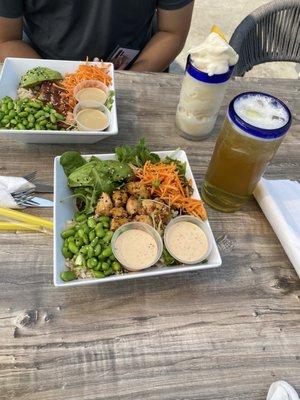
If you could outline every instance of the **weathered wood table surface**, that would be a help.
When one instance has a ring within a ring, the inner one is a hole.
[[[0,261],[0,399],[36,400],[153,399],[264,400],[268,387],[275,380],[286,379],[300,392],[300,281],[271,228],[255,201],[251,200],[243,210],[234,214],[223,214],[209,209],[209,218],[223,258],[223,266],[218,269],[92,286],[63,289],[55,288],[52,282],[52,238],[38,234],[12,233],[0,233],[1,256]],[[39,179],[51,184],[53,177],[53,157],[71,148],[87,154],[113,151],[115,146],[125,143],[133,144],[144,135],[153,150],[173,149],[179,147],[186,150],[199,186],[209,162],[218,130],[225,113],[225,106],[234,95],[245,90],[265,91],[278,96],[289,105],[293,112],[294,124],[267,173],[267,177],[300,179],[300,81],[272,79],[238,79],[231,82],[214,134],[209,139],[199,142],[190,142],[178,136],[174,126],[174,116],[182,77],[168,74],[142,74],[116,73],[117,101],[120,134],[116,137],[93,145],[70,146],[54,145],[25,145],[12,141],[0,141],[0,174],[18,175],[37,170]],[[50,211],[30,210],[37,215],[52,216]]]

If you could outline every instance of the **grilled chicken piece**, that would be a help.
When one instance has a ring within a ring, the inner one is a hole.
[[[128,196],[125,190],[121,189],[122,190],[115,190],[112,194],[112,200],[115,208],[116,207],[120,207],[125,206],[126,202],[127,202]]]
[[[168,222],[171,217],[170,208],[164,203],[161,200],[157,199],[152,200],[150,199],[145,199],[141,201],[141,205],[138,211],[140,215],[146,214],[155,217],[155,219],[159,219],[163,221],[164,222]]]
[[[112,217],[111,223],[110,230],[114,231],[120,227],[121,226],[128,222],[129,222],[128,218],[124,217],[114,217],[113,219]]]
[[[95,212],[96,216],[108,216],[110,215],[110,211],[113,207],[113,205],[112,201],[110,197],[107,193],[102,193],[102,194],[99,199],[95,209]]]
[[[125,188],[129,193],[129,194],[133,195],[137,197],[148,198],[150,197],[150,193],[149,191],[144,184],[141,184],[141,182],[128,182],[125,187]]]
[[[122,207],[114,207],[110,210],[110,214],[113,218],[116,217],[127,217],[127,213],[125,209]]]
[[[138,211],[138,200],[134,196],[130,196],[128,200],[127,201],[126,206],[126,210],[128,214],[133,215],[137,213]]]
[[[152,226],[153,226],[153,222],[150,216],[148,215],[137,215],[134,217],[134,221],[141,222],[148,224]]]

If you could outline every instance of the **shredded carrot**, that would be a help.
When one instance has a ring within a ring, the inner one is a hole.
[[[81,64],[76,71],[77,72],[66,74],[64,79],[62,80],[61,84],[65,91],[64,95],[68,100],[70,109],[73,109],[76,104],[76,99],[74,98],[73,91],[76,85],[85,80],[98,80],[102,82],[107,86],[109,86],[112,80],[111,76],[108,73],[108,67],[103,63],[99,63],[99,65],[92,65],[87,62],[85,64]]]
[[[156,195],[170,205],[191,215],[199,217],[203,220],[207,219],[207,215],[202,201],[190,197],[185,189],[179,176],[175,163],[166,164],[161,162],[153,165],[150,161],[147,161],[142,169],[136,170],[136,175],[145,186],[149,189],[151,193]],[[159,183],[159,185],[153,185],[154,181]]]

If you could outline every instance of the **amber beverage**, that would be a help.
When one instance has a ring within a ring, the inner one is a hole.
[[[249,92],[241,94],[232,100],[228,108],[228,112],[218,137],[212,157],[207,171],[202,189],[202,198],[210,206],[221,211],[230,212],[240,209],[252,194],[257,184],[281,143],[291,124],[291,114],[286,105],[276,98],[267,94],[255,92]]]

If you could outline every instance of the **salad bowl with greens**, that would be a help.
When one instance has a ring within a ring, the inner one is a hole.
[[[199,195],[186,154],[183,150],[151,152],[143,139],[135,146],[124,145],[115,149],[115,154],[83,155],[74,151],[69,151],[54,159],[54,282],[55,286],[69,286],[91,284],[123,280],[217,267],[221,265],[221,259],[214,238],[212,250],[205,262],[192,265],[183,265],[172,257],[165,248],[159,262],[153,266],[141,271],[129,272],[118,262],[112,251],[111,241],[115,231],[123,225],[133,222],[141,222],[152,226],[162,237],[166,226],[177,215],[191,215],[201,219],[213,237],[204,207]],[[179,183],[183,199],[176,193],[176,178]],[[172,171],[167,175],[168,183],[164,182],[166,171]],[[155,173],[148,183],[149,173]],[[174,173],[174,183],[168,184],[173,178]],[[163,176],[158,173],[163,169]],[[169,190],[175,190],[175,195]]]
[[[26,143],[93,143],[118,133],[118,127],[115,97],[114,76],[114,69],[113,64],[109,63],[38,59],[18,58],[6,58],[0,75],[0,137],[17,140]],[[76,79],[76,83],[81,84],[97,79],[102,79],[102,74],[104,82],[100,82],[107,87],[108,96],[104,105],[109,113],[109,127],[102,131],[81,130],[77,125],[73,115],[77,101],[74,97],[74,89],[69,82]]]

